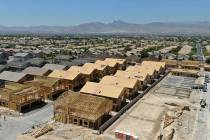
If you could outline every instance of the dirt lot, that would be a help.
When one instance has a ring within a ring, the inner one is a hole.
[[[190,90],[188,90],[190,86],[194,81],[195,79],[187,77],[186,78],[182,77],[173,76],[169,75],[149,92],[145,97],[139,101],[128,111],[108,129],[105,133],[106,135],[114,137],[115,130],[118,130],[126,132],[139,136],[139,139],[152,140],[156,139],[159,134],[164,130],[160,128],[162,128],[163,124],[163,118],[165,114],[169,111],[173,112],[174,114],[177,113],[175,110],[179,109],[185,106],[190,106],[191,111],[182,111],[182,115],[174,121],[173,125],[171,125],[175,130],[175,135],[177,139],[185,139],[191,135],[192,135],[193,131],[192,129],[194,124],[196,113],[196,109],[190,101],[191,97],[190,96]],[[179,134],[178,137],[176,134]]]
[[[53,123],[49,123],[53,126],[53,130],[51,131],[50,131],[44,135],[41,136],[36,139],[30,135],[32,135],[32,133],[26,133],[28,134],[18,136],[18,140],[34,140],[32,139],[39,140],[106,140],[110,138],[108,138],[97,134],[97,131],[92,130],[87,128],[82,127],[73,125],[71,124],[64,124],[56,122],[51,122]],[[37,130],[35,128],[34,130],[30,132],[33,132]]]
[[[210,54],[210,45],[208,45],[207,47],[206,45],[206,49]]]
[[[178,54],[183,55],[185,55],[190,54],[192,47],[188,45],[184,45],[186,46],[183,46],[179,52],[178,53]]]

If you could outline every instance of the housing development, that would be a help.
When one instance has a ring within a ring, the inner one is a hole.
[[[0,37],[0,104],[0,139],[5,140],[76,140],[186,140],[203,140],[210,137],[210,96],[209,92],[210,60],[210,54],[209,50],[210,38],[206,37],[170,36],[111,36],[82,36],[77,37],[65,36],[8,36]]]

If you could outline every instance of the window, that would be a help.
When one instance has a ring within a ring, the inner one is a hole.
[[[74,119],[74,123],[77,123],[77,119]]]
[[[87,126],[88,124],[88,122],[84,121],[84,125]]]

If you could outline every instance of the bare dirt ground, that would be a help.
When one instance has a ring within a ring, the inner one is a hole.
[[[110,138],[105,138],[104,136],[100,135],[97,134],[97,131],[92,130],[87,128],[82,127],[73,125],[71,124],[64,124],[56,122],[54,122],[50,124],[53,126],[53,130],[48,132],[48,133],[37,138],[36,140],[106,140],[104,139],[108,140]],[[18,140],[31,140],[36,139],[30,135],[32,134],[30,133],[27,134],[18,136]],[[37,130],[34,130],[31,132],[35,131]]]
[[[169,75],[149,92],[149,93],[140,100],[137,103],[109,128],[107,130],[104,135],[106,135],[114,137],[114,131],[118,130],[126,132],[139,136],[139,139],[148,140],[153,140],[157,138],[161,133],[166,130],[167,126],[163,131],[162,126],[163,128],[164,117],[167,112],[172,112],[175,114],[177,109],[184,108],[182,107],[189,106],[191,111],[182,111],[181,116],[173,118],[173,123],[170,125],[169,130],[174,129],[175,131],[174,140],[184,140],[189,137],[192,138],[193,131],[196,114],[197,110],[191,102],[190,91],[187,90],[192,83],[195,82],[193,78],[186,78],[174,76]],[[196,99],[198,98],[194,96],[192,99],[198,100]],[[170,82],[175,81],[172,83]]]
[[[178,53],[178,54],[183,55],[185,55],[190,54],[192,47],[188,45],[184,45]]]
[[[10,109],[5,107],[0,107],[0,115],[3,116],[22,116],[23,114]]]
[[[207,47],[206,45],[206,49],[210,54],[210,45],[208,45]]]

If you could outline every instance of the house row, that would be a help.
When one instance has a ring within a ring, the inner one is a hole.
[[[33,93],[36,94],[34,95],[39,97],[43,100],[48,99],[53,99],[57,97],[62,93],[65,91],[72,90],[78,91],[88,80],[93,81],[100,78],[104,76],[105,75],[112,74],[114,73],[109,73],[109,71],[104,71],[103,67],[104,68],[109,68],[108,64],[114,61],[116,62],[115,67],[110,67],[110,71],[114,72],[116,67],[122,70],[125,65],[125,60],[113,59],[106,59],[104,65],[95,63],[89,63],[93,66],[89,67],[84,65],[83,67],[75,66],[69,68],[66,66],[55,64],[47,64],[40,68],[41,67],[28,67],[21,72],[19,72],[3,71],[0,75],[1,83],[0,81],[1,87],[4,91],[5,90],[5,86],[4,84],[9,82],[16,83],[20,85],[26,85],[29,87],[33,87],[38,90],[37,93]],[[34,102],[38,101],[34,99],[28,104],[33,104]],[[19,96],[19,95],[15,93],[18,92],[15,90],[11,92]],[[21,111],[21,107],[18,107],[20,108],[14,110]],[[9,104],[10,98],[8,98],[8,103],[6,104]],[[21,89],[17,90],[21,92]],[[0,100],[1,98],[3,96],[0,96]],[[3,103],[1,104],[5,104],[7,103]],[[12,106],[8,106],[6,107],[10,107]],[[10,108],[13,109],[15,108]]]
[[[173,60],[164,59],[161,61],[166,63],[166,67],[169,68],[179,68],[183,69],[196,70],[200,70],[200,67],[203,66],[205,70],[209,71],[208,70],[209,65],[205,64],[204,65],[199,62],[200,61],[195,61],[185,60],[181,61]]]
[[[56,78],[65,80],[69,82],[69,89],[74,90],[78,90],[88,81],[97,81],[103,77],[103,76],[113,74],[119,69],[125,69],[126,65],[126,61],[123,59],[114,59],[108,58],[104,60],[97,61],[94,63],[86,63],[82,66],[73,66],[71,67],[67,70],[57,70],[51,71],[53,72],[49,74],[48,77]]]
[[[80,93],[84,94],[88,94],[90,95],[104,97],[110,99],[113,101],[113,111],[117,111],[122,107],[123,103],[125,103],[126,99],[131,99],[137,95],[137,91],[143,91],[147,86],[147,85],[152,83],[156,79],[158,79],[161,74],[164,74],[165,70],[165,64],[166,63],[162,62],[145,61],[140,64],[133,66],[128,67],[125,71],[119,70],[113,75],[109,76],[104,76],[99,83],[91,82],[87,82],[80,91]]]
[[[159,76],[165,72],[165,62],[159,62],[145,61],[135,66],[131,66],[124,70],[117,70],[115,74],[111,75],[104,76],[98,83],[89,81],[85,83],[85,84],[81,89],[79,93],[71,93],[67,92],[60,97],[56,102],[54,108],[54,112],[55,120],[60,122],[67,123],[71,123],[82,126],[91,128],[96,129],[103,123],[105,118],[110,114],[111,110],[115,111],[119,111],[126,102],[126,101],[131,99],[141,93],[137,91],[146,89],[147,84],[153,82],[155,78],[159,78]],[[94,106],[93,100],[97,100],[98,104]],[[71,98],[77,98],[74,100]],[[94,119],[91,118],[94,116]],[[81,100],[78,99],[81,98]]]

